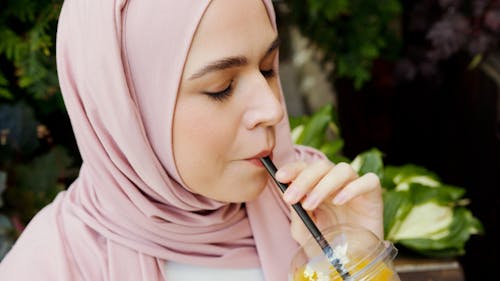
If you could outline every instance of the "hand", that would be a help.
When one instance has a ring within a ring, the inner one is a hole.
[[[301,201],[303,208],[309,212],[320,230],[335,224],[347,224],[363,227],[372,231],[381,239],[383,239],[383,210],[382,191],[379,179],[374,173],[368,173],[360,177],[348,163],[339,163],[335,165],[327,160],[321,160],[308,164],[301,161],[289,163],[280,168],[276,174],[277,181],[290,184],[283,196],[286,203],[293,204]],[[292,220],[291,229],[293,238],[302,244],[311,236],[308,231],[296,213],[292,210]]]

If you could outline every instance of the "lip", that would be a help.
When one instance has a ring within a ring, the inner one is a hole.
[[[271,158],[272,158],[272,150],[270,149],[266,149],[251,157],[246,159],[245,160],[256,166],[261,167],[263,167],[263,165],[260,160],[260,158],[268,156]]]

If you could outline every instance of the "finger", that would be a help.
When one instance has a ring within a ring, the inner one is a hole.
[[[322,204],[312,212],[310,213],[313,213],[315,217],[315,221],[318,227],[321,230],[332,226],[338,224],[338,222],[337,213],[339,208],[343,208],[340,206],[336,206],[332,204]]]
[[[313,212],[309,211],[307,212],[316,225],[321,230],[331,227],[337,224],[338,222],[335,211],[335,208],[341,208],[332,204],[323,204]],[[299,244],[303,245],[304,243],[312,238],[312,235],[298,215],[291,207],[291,223],[290,227],[292,236]]]
[[[279,168],[275,175],[276,179],[280,182],[285,183],[289,183],[294,180],[297,175],[306,167],[307,167],[307,163],[306,163],[302,161],[296,161],[298,162],[294,162],[288,163]]]
[[[379,179],[377,175],[373,173],[367,173],[361,177],[351,182],[347,185],[336,195],[332,201],[333,204],[337,205],[341,205],[358,196],[380,189],[380,183]]]
[[[334,166],[319,182],[316,186],[307,196],[303,204],[304,209],[311,210],[315,209],[326,199],[330,197],[334,194],[349,182],[357,178],[358,176],[355,170],[348,163],[341,162]]]
[[[326,160],[321,160],[313,163],[304,168],[296,177],[289,186],[287,190],[284,194],[284,200],[291,204],[297,203],[300,200],[316,185],[333,166],[333,164]]]

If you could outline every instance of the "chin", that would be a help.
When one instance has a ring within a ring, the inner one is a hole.
[[[257,183],[256,181],[255,184],[257,185],[250,187],[248,187],[249,192],[245,195],[245,199],[241,201],[243,201],[244,202],[256,200],[260,195],[266,187],[267,179],[265,179]]]
[[[227,203],[243,203],[257,199],[265,188],[269,178],[267,172],[263,169],[258,170],[239,167],[232,167],[232,169],[225,173],[225,177],[220,177],[221,181],[217,184],[220,188],[217,194],[213,194],[213,198],[210,194],[205,194],[205,196]]]
[[[234,185],[238,187],[238,193],[227,194],[227,197],[221,200],[221,201],[229,203],[243,203],[255,200],[259,197],[262,192],[266,187],[267,180],[265,178],[262,180],[257,180],[247,181],[247,183],[254,183],[252,184],[247,184],[243,185],[240,183]]]

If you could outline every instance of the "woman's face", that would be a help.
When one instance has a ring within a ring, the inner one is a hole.
[[[210,198],[226,202],[243,202],[255,199],[263,189],[267,181],[267,173],[259,161],[259,157],[269,155],[275,145],[275,135],[274,126],[283,119],[284,113],[280,98],[277,75],[274,63],[278,50],[277,34],[272,26],[265,7],[261,0],[214,0],[208,8],[195,34],[183,73],[173,121],[173,146],[175,162],[182,180],[194,192]]]

